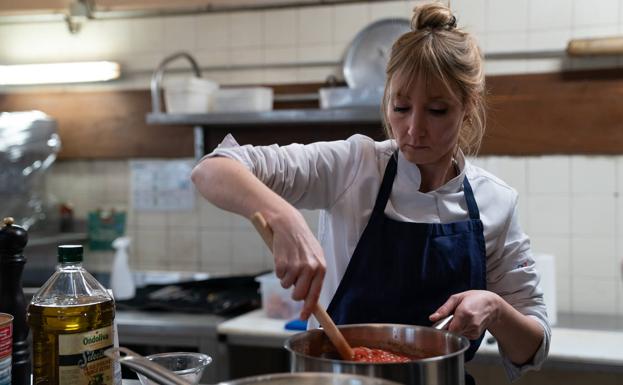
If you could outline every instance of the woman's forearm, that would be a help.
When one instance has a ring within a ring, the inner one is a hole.
[[[534,319],[521,313],[500,297],[500,311],[495,322],[490,325],[488,329],[495,338],[502,350],[513,363],[520,365],[530,362],[543,342],[544,332],[540,323]]]
[[[248,218],[256,211],[261,211],[265,216],[269,217],[289,206],[287,202],[267,187],[239,162],[225,157],[206,158],[193,169],[191,179],[202,196],[215,205],[225,210],[239,214]]]
[[[299,211],[265,185],[241,164],[234,160],[220,157],[206,159],[196,166],[191,177],[199,192],[209,201],[221,208],[249,218],[256,212],[261,212],[272,229],[274,237],[270,246],[274,257],[276,274],[284,288],[294,287],[292,294],[292,299],[305,301],[300,317],[307,320],[318,300],[322,286],[326,267],[322,248]]]

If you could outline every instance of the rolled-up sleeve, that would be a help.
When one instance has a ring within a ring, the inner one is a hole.
[[[361,156],[363,136],[355,135],[347,140],[328,142],[318,142],[306,145],[296,143],[284,146],[275,145],[263,146],[239,145],[231,135],[227,135],[218,147],[205,157],[223,156],[239,161],[267,186],[296,207],[306,209],[322,209],[330,207],[348,188],[353,181],[360,163],[358,160]]]
[[[517,210],[517,201],[515,196],[506,225],[499,237],[499,246],[488,259],[487,268],[487,280],[488,290],[495,292],[521,313],[538,321],[543,329],[543,341],[530,362],[520,365],[516,365],[509,360],[502,349],[498,346],[508,378],[512,381],[516,380],[526,371],[540,368],[548,355],[551,337],[551,329],[548,319],[542,291],[539,285],[540,277],[535,267],[535,262],[532,256],[529,239],[519,226]]]

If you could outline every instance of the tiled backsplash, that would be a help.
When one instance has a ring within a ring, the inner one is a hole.
[[[623,291],[620,265],[623,246],[623,158],[619,156],[599,157],[572,156],[518,157],[489,156],[474,159],[475,163],[491,171],[517,189],[520,195],[520,221],[525,231],[530,235],[534,252],[554,255],[556,259],[557,301],[559,311],[623,314]],[[222,211],[196,195],[195,210],[182,212],[141,212],[133,210],[129,197],[129,161],[67,161],[55,163],[47,177],[47,192],[60,201],[70,201],[75,205],[76,215],[83,218],[89,210],[115,207],[128,210],[127,232],[132,238],[130,261],[132,268],[140,270],[175,270],[217,273],[252,273],[273,268],[271,255],[250,223],[244,218]],[[92,269],[109,270],[113,253],[89,253],[86,260]],[[303,211],[304,215],[314,232],[317,226],[317,212]]]
[[[341,77],[341,60],[356,34],[370,23],[383,18],[410,18],[413,6],[424,1],[395,0],[254,11],[215,13],[150,18],[87,20],[78,34],[70,34],[65,22],[0,24],[0,61],[4,64],[90,60],[115,60],[121,62],[123,76],[120,80],[99,85],[69,86],[69,90],[84,88],[148,88],[151,74],[164,57],[181,50],[191,53],[201,66],[209,67],[203,75],[222,84],[266,84],[324,82],[330,74]],[[501,53],[515,51],[564,51],[570,39],[619,35],[622,31],[623,0],[485,0],[452,0],[451,5],[457,16],[459,25],[474,33],[485,53]],[[543,72],[592,67],[614,67],[623,65],[621,57],[587,58],[560,57],[536,59],[486,60],[485,67],[487,74]],[[242,64],[251,68],[231,70],[208,70],[215,67],[225,68]],[[170,67],[188,69],[187,62],[174,62]],[[287,68],[269,66],[276,63],[293,65]]]

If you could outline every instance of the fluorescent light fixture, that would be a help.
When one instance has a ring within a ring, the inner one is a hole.
[[[115,79],[120,76],[120,67],[118,63],[106,61],[100,61],[96,62],[51,63],[45,64],[5,65],[0,65],[0,85],[20,85],[92,82],[105,81]]]

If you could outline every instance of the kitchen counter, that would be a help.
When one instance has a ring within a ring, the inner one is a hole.
[[[158,338],[165,338],[169,337],[180,338],[191,337],[194,341],[198,336],[211,335],[216,335],[218,325],[227,319],[224,317],[207,314],[193,314],[166,312],[160,312],[132,311],[120,310],[116,312],[115,321],[117,322],[120,339],[142,340],[148,336],[158,336]]]
[[[259,309],[228,320],[218,325],[217,330],[220,336],[225,336],[228,343],[238,345],[248,345],[270,347],[281,347],[286,339],[292,335],[301,332],[284,329],[287,320],[268,318],[265,314],[263,310]]]
[[[605,316],[558,314],[559,324],[552,329],[552,340],[549,356],[543,367],[566,368],[623,372],[623,328],[619,328],[622,318]],[[278,347],[283,346],[285,339],[298,332],[284,330],[285,320],[268,319],[261,310],[257,310],[231,319],[219,324],[217,328],[219,334],[231,344],[255,346]],[[496,342],[487,342],[492,340],[491,335],[487,334],[475,358],[474,362],[495,362],[500,360]]]

